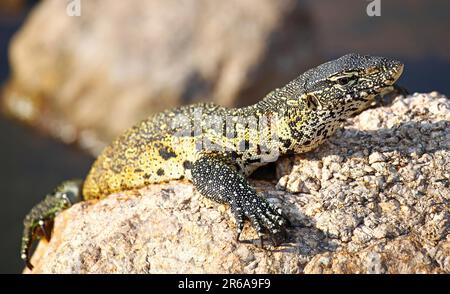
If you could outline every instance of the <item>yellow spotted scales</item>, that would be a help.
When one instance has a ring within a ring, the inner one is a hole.
[[[393,90],[396,81],[402,73],[403,65],[398,61],[382,57],[364,56],[356,54],[350,54],[323,64],[304,73],[283,87],[273,91],[255,105],[241,108],[228,108],[205,103],[179,107],[152,116],[128,130],[108,146],[96,160],[85,180],[65,182],[32,209],[25,219],[21,256],[29,268],[30,246],[34,239],[42,237],[50,238],[50,227],[55,216],[61,211],[82,200],[103,198],[114,192],[140,188],[149,184],[184,178],[190,180],[201,194],[218,202],[228,204],[236,219],[237,235],[238,239],[245,219],[249,219],[261,238],[261,246],[263,233],[268,232],[272,235],[282,232],[287,222],[280,209],[275,207],[257,194],[245,178],[260,166],[276,160],[280,155],[306,152],[315,148],[331,135],[349,117],[367,108],[374,100],[376,96],[385,94]]]

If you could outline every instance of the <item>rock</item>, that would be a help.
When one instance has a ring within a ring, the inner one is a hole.
[[[282,209],[293,225],[287,229],[288,240],[279,247],[268,245],[265,251],[256,246],[257,235],[247,222],[241,238],[244,242],[236,243],[234,221],[228,208],[201,197],[189,183],[179,181],[150,186],[141,190],[111,195],[104,200],[77,204],[57,217],[53,237],[49,244],[41,242],[32,260],[36,267],[33,273],[287,273],[450,273],[449,201],[450,197],[450,100],[441,95],[416,94],[406,98],[397,96],[392,105],[370,109],[347,121],[342,129],[315,151],[289,158],[293,163],[291,170],[286,172],[287,163],[279,161],[285,173],[277,187],[285,189],[287,184],[308,179],[317,185],[297,193],[277,190],[274,182],[252,180],[258,192]],[[382,157],[384,165],[378,169],[370,167],[370,162],[380,163]]]
[[[217,205],[202,197],[196,192],[191,184],[180,182],[172,182],[167,184],[153,185],[134,193],[123,193],[112,195],[100,202],[88,202],[77,205],[63,213],[56,219],[53,236],[49,244],[41,243],[32,261],[35,266],[34,273],[188,273],[254,272],[274,272],[271,263],[281,264],[288,272],[298,272],[295,260],[299,259],[292,248],[287,247],[287,252],[270,254],[252,244],[235,243],[235,229],[229,212],[219,213]],[[247,226],[242,237],[257,243],[257,238]],[[189,200],[180,206],[179,198],[189,194]]]
[[[376,152],[372,153],[369,157],[369,164],[372,164],[378,162],[384,162],[386,158],[385,157],[382,153],[378,152]]]
[[[108,142],[137,121],[165,108],[207,100],[226,106],[240,106],[257,101],[270,91],[317,63],[315,44],[308,6],[295,0],[272,1],[262,0],[140,1],[81,1],[81,16],[67,16],[66,11],[68,1],[50,0],[41,2],[15,37],[10,47],[10,60],[12,75],[3,93],[3,107],[8,113],[45,131],[69,143],[76,141],[95,155]]]
[[[373,245],[356,252],[351,252],[345,251],[332,253],[330,252],[315,255],[305,268],[304,273],[324,274],[337,273],[368,273],[372,274],[389,273],[393,274],[416,273],[440,273],[444,272],[442,267],[433,264],[435,259],[430,257],[428,253],[424,253],[421,246],[418,245],[415,239],[402,236],[394,240],[382,240]],[[448,241],[444,245],[448,247],[440,249],[449,254]],[[323,263],[323,258],[327,258],[328,263]],[[447,262],[447,269],[447,273],[449,268],[448,259]]]

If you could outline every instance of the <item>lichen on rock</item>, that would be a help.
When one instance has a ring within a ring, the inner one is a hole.
[[[312,152],[282,159],[277,164],[278,182],[252,180],[257,190],[271,202],[282,207],[292,224],[287,230],[288,239],[278,248],[268,244],[265,250],[256,246],[257,236],[248,223],[241,237],[244,242],[236,243],[234,221],[228,208],[201,197],[189,183],[178,181],[150,186],[141,190],[116,194],[98,202],[84,202],[74,206],[57,217],[52,241],[47,244],[41,242],[32,260],[35,265],[34,273],[450,273],[449,201],[450,197],[450,99],[435,92],[428,94],[415,94],[406,98],[399,96],[389,105],[370,109],[347,121],[342,129],[324,144]]]

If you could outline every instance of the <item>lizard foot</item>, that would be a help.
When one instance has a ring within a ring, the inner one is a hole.
[[[201,194],[220,203],[225,203],[229,205],[236,221],[237,229],[237,234],[236,238],[238,241],[244,225],[244,219],[249,219],[259,236],[263,238],[265,230],[274,235],[280,233],[288,222],[283,216],[281,209],[276,207],[268,202],[265,198],[259,196],[244,177],[228,164],[226,159],[217,158],[210,156],[204,156],[195,162],[192,169],[193,183]]]
[[[276,207],[269,203],[264,198],[252,193],[252,196],[247,196],[245,200],[241,201],[233,201],[233,203],[241,203],[245,204],[241,206],[236,205],[232,205],[232,210],[236,220],[237,230],[236,240],[239,241],[240,234],[241,234],[244,222],[243,220],[245,216],[250,220],[259,237],[259,246],[264,249],[264,233],[267,232],[270,239],[275,246],[277,246],[281,243],[280,236],[286,236],[285,226],[290,222],[283,216],[281,209]]]
[[[57,214],[77,202],[82,201],[81,192],[81,188],[82,182],[78,180],[63,182],[52,194],[47,195],[43,201],[34,206],[24,219],[24,227],[21,248],[21,258],[29,269],[33,269],[33,266],[30,261],[30,252],[33,241],[41,239],[43,237],[49,241],[50,239],[53,226],[53,221]]]

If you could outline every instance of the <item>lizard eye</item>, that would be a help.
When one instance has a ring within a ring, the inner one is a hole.
[[[348,77],[341,77],[343,78],[340,78],[336,81],[341,85],[345,85],[349,83],[350,82],[350,78]]]

